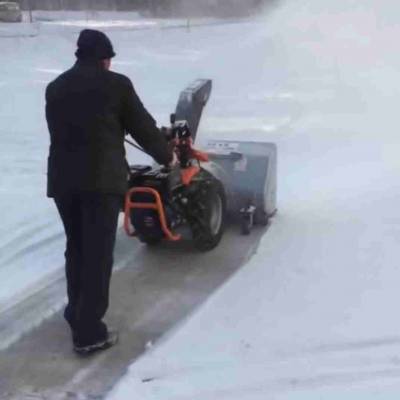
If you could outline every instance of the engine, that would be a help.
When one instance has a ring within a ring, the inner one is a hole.
[[[174,192],[180,183],[180,177],[176,170],[171,170],[163,167],[155,168],[148,166],[135,165],[130,167],[130,172],[129,187],[136,187],[154,189],[160,197],[163,211],[165,215],[168,228],[172,229],[179,225],[181,221],[180,215],[175,209],[173,202],[174,196]],[[131,219],[132,224],[137,232],[147,238],[152,238],[156,241],[163,237],[163,232],[161,228],[161,224],[158,210],[150,208],[136,208],[132,210]],[[131,195],[131,202],[146,204],[154,204],[156,199],[154,193],[138,192]]]

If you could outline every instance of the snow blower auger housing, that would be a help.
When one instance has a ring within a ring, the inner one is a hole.
[[[275,213],[276,191],[276,149],[274,145],[239,143],[212,141],[207,146],[208,152],[197,151],[193,147],[203,109],[209,99],[212,87],[212,80],[197,80],[181,93],[175,113],[171,115],[171,128],[163,128],[164,133],[177,155],[179,163],[174,167],[130,165],[129,189],[126,195],[124,226],[127,234],[136,237],[143,242],[153,246],[163,240],[178,241],[186,236],[189,228],[193,242],[200,251],[207,251],[213,249],[218,245],[223,235],[228,211],[241,216],[243,234],[249,232],[253,223],[267,224],[269,217]],[[253,173],[257,177],[250,179],[252,183],[235,181],[249,178]]]
[[[206,150],[210,161],[203,166],[223,184],[226,191],[227,203],[227,210],[231,216],[239,216],[242,234],[248,235],[255,224],[264,226],[268,226],[270,219],[277,213],[277,148],[274,143],[218,140],[209,140],[206,145]]]

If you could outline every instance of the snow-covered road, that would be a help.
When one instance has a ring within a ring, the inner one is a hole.
[[[111,286],[111,306],[107,316],[107,322],[120,330],[120,344],[96,357],[82,359],[72,352],[70,335],[61,313],[56,313],[6,349],[0,351],[0,399],[5,400],[26,400],[37,397],[52,400],[68,400],[74,396],[79,399],[102,398],[125,372],[128,365],[167,332],[175,329],[221,285],[233,274],[246,263],[257,247],[263,229],[256,229],[251,236],[243,237],[238,234],[238,229],[230,228],[226,233],[218,249],[207,254],[194,252],[190,243],[165,244],[151,250],[131,239],[120,236],[116,247],[117,264],[121,255],[125,255],[125,267],[114,273]],[[65,282],[60,280],[5,314],[0,315],[0,328],[2,340],[13,339],[13,333],[30,322],[41,313],[41,317],[48,317],[48,309],[53,310],[62,303]]]
[[[255,27],[245,39],[255,55],[255,61],[259,66],[262,56],[264,80],[255,75],[250,97],[268,88],[278,88],[297,105],[298,113],[287,129],[270,132],[267,139],[277,143],[279,151],[279,213],[252,260],[228,282],[177,332],[131,366],[129,373],[110,397],[114,400],[132,397],[151,399],[345,399],[398,399],[400,391],[400,321],[395,310],[399,301],[400,215],[398,204],[400,193],[399,177],[398,92],[400,59],[397,40],[400,28],[394,17],[400,10],[396,1],[330,1],[306,0],[301,2],[287,2],[261,27]],[[272,109],[266,105],[261,111],[267,114]]]
[[[279,148],[279,213],[252,260],[208,300],[186,323],[131,367],[126,379],[110,394],[112,399],[138,398],[155,399],[307,399],[368,398],[397,399],[400,390],[399,377],[400,322],[394,311],[398,302],[400,221],[398,172],[400,167],[397,107],[400,57],[395,39],[400,31],[397,18],[400,7],[395,0],[333,1],[304,0],[300,2],[282,2],[278,9],[261,20],[188,30],[109,30],[118,52],[114,69],[130,75],[147,106],[164,125],[181,89],[196,77],[213,78],[215,87],[202,124],[202,139],[217,134],[219,138],[274,141]],[[51,78],[71,64],[76,36],[73,29],[51,25],[34,38],[0,39],[3,53],[10,62],[0,64],[0,129],[3,149],[0,166],[11,173],[0,177],[0,206],[7,210],[0,231],[0,242],[7,251],[0,254],[0,308],[62,267],[62,232],[51,202],[45,199],[45,161],[48,141],[43,114],[43,89]],[[82,386],[86,378],[104,370],[118,357],[118,348],[96,362],[79,365],[53,348],[40,359],[58,361],[67,371],[57,383],[57,388],[67,388],[74,383],[62,381],[76,368]],[[22,356],[41,342],[41,335],[50,340],[54,331],[58,336],[61,323],[52,321],[13,349]],[[35,366],[35,376],[20,376],[15,382],[41,381],[39,366]],[[163,304],[151,317],[156,320],[174,292],[175,288],[160,300]],[[116,311],[110,316],[122,326],[124,316]],[[139,354],[136,342],[129,342],[133,357]],[[223,247],[216,257],[224,266]],[[90,394],[102,394],[105,387],[94,389]],[[145,334],[155,328],[149,321]],[[141,339],[142,331],[131,331]],[[121,343],[123,354],[129,350]]]

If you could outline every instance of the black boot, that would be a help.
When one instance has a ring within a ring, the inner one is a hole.
[[[106,336],[91,343],[80,343],[78,338],[73,333],[74,351],[81,355],[88,355],[100,350],[104,350],[110,348],[118,342],[118,332],[111,330],[106,332]]]

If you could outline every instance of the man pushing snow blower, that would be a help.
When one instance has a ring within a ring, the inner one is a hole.
[[[46,114],[51,140],[48,164],[48,196],[53,197],[64,225],[67,241],[65,252],[68,300],[64,315],[71,328],[75,352],[86,354],[112,346],[118,340],[115,332],[109,332],[103,318],[108,307],[109,290],[118,217],[124,195],[124,226],[127,233],[150,245],[158,244],[161,240],[177,241],[189,236],[200,251],[209,251],[218,245],[223,235],[227,213],[240,217],[242,233],[249,234],[254,223],[266,225],[276,210],[276,145],[269,143],[219,141],[214,139],[207,144],[205,153],[193,148],[203,109],[210,97],[212,85],[211,80],[201,79],[188,86],[180,95],[175,113],[171,115],[171,127],[160,130],[137,96],[128,77],[110,71],[111,58],[115,56],[111,42],[102,32],[84,29],[79,36],[76,65],[49,84],[46,93]],[[160,166],[127,165],[124,143],[126,133],[131,134],[138,144],[130,143],[155,159]]]
[[[103,320],[109,301],[109,289],[113,260],[113,254],[119,213],[124,196],[127,190],[127,163],[125,158],[124,139],[127,132],[159,163],[167,166],[174,162],[173,155],[167,144],[166,138],[158,129],[154,120],[144,107],[127,77],[110,71],[111,60],[115,55],[112,44],[106,35],[99,31],[85,30],[79,35],[76,64],[48,85],[46,92],[46,115],[50,136],[50,149],[48,161],[48,196],[54,199],[64,226],[67,241],[65,254],[68,302],[64,315],[71,329],[74,348],[81,355],[112,346],[117,340],[117,332],[110,332]]]

